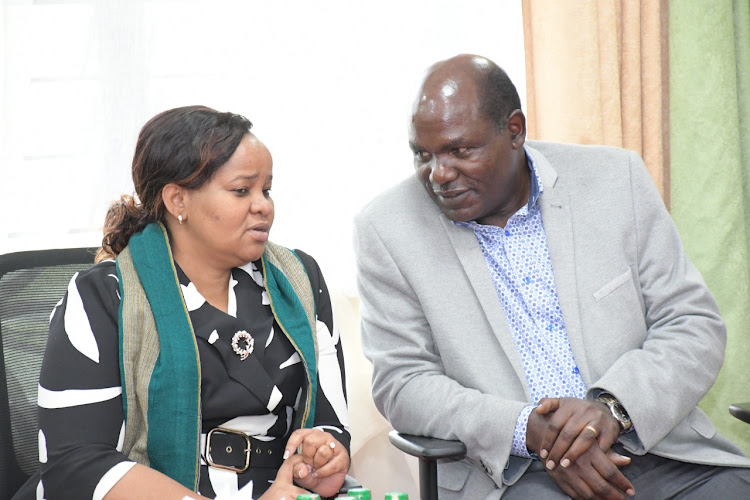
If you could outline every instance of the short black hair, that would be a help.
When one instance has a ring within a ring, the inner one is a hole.
[[[478,88],[481,112],[491,120],[498,133],[502,132],[512,112],[521,108],[521,104],[517,89],[505,71],[491,61],[487,68],[482,70],[478,76],[476,83]]]

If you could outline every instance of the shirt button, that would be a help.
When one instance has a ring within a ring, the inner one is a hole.
[[[579,374],[579,368],[576,366],[575,366],[572,371],[575,374]]]
[[[523,280],[525,284],[530,284],[531,278],[527,276],[528,277],[524,277]]]
[[[548,331],[552,331],[554,327],[554,326],[551,322],[547,327]]]
[[[511,236],[511,234],[509,230],[506,230],[505,232],[505,236]]]

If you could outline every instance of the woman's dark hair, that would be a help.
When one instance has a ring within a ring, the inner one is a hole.
[[[162,198],[162,190],[168,183],[174,183],[187,189],[197,189],[210,180],[217,170],[229,160],[243,138],[251,129],[252,123],[243,116],[226,112],[220,112],[204,106],[186,106],[165,111],[155,116],[144,125],[139,134],[132,163],[132,175],[136,196],[123,195],[118,202],[113,203],[106,214],[102,247],[97,255],[97,261],[116,257],[126,246],[131,236],[153,221],[165,222],[166,211]]]

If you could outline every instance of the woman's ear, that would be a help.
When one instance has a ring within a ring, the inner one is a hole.
[[[186,194],[185,189],[174,183],[169,183],[162,188],[162,197],[166,211],[181,223],[187,218],[185,202],[186,202]]]

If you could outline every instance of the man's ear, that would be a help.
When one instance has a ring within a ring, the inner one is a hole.
[[[186,190],[174,183],[169,183],[163,187],[161,195],[167,212],[173,216],[176,220],[181,215],[184,221],[187,217],[186,210]]]
[[[526,132],[526,123],[525,116],[520,109],[517,109],[512,112],[507,121],[506,128],[510,134],[514,149],[518,149],[522,147],[525,142]]]

